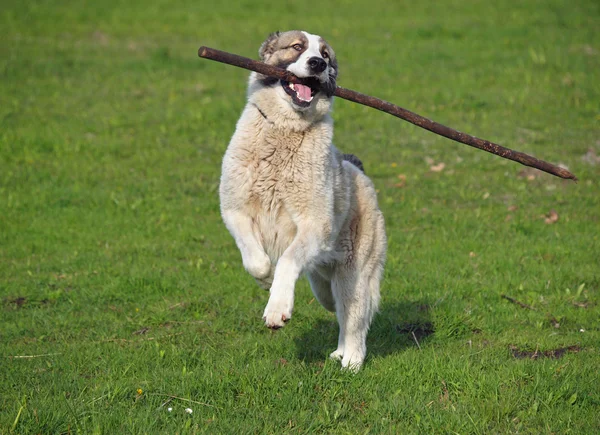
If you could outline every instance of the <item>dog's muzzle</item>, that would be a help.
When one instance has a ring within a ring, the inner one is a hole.
[[[302,84],[296,82],[296,84],[281,80],[281,84],[285,92],[291,97],[294,104],[300,107],[309,107],[314,97],[321,88],[320,82],[315,78],[304,79]]]

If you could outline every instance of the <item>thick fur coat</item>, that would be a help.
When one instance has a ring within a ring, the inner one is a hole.
[[[330,114],[333,93],[336,87],[337,63],[333,49],[319,36],[299,31],[272,34],[260,47],[259,54],[262,61],[285,68],[300,78],[306,79],[306,84],[294,85],[255,73],[250,76],[247,102],[223,160],[220,193],[222,216],[241,253],[244,267],[271,294],[262,318],[268,327],[278,329],[291,319],[294,300],[294,285],[302,273],[307,273],[314,296],[327,309],[336,313],[340,328],[338,347],[330,356],[342,361],[342,367],[358,371],[366,356],[366,336],[374,314],[378,310],[380,284],[385,260],[386,240],[383,216],[378,207],[374,185],[359,167],[361,162],[354,158],[347,158],[332,144],[333,124]]]

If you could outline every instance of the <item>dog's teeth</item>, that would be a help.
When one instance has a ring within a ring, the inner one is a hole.
[[[294,83],[290,83],[289,86],[291,89],[295,91],[295,87]]]

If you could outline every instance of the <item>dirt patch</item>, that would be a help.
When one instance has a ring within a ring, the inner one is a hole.
[[[17,297],[15,298],[6,298],[4,301],[5,304],[11,306],[9,305],[14,305],[14,307],[18,309],[22,307],[27,303],[27,299],[24,297]]]
[[[522,350],[512,344],[509,348],[514,358],[521,359],[533,359],[533,360],[542,358],[559,359],[567,353],[577,353],[582,349],[576,345],[560,348],[543,351],[537,349],[534,351]]]
[[[432,322],[426,322],[424,323],[407,323],[399,325],[396,325],[396,331],[403,334],[407,334],[412,337],[413,333],[418,340],[425,338],[431,335],[435,332]]]

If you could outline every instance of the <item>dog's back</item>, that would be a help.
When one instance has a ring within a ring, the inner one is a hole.
[[[362,172],[366,174],[362,161],[356,156],[353,154],[343,154],[343,159],[351,163],[361,170]]]

